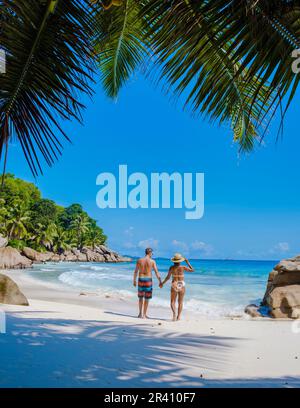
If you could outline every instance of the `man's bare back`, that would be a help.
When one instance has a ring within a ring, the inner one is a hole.
[[[137,262],[138,272],[138,276],[141,277],[152,277],[152,270],[154,269],[155,261],[148,257],[143,257],[145,258],[140,258]]]

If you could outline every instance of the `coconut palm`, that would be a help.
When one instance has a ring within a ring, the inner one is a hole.
[[[115,98],[123,85],[140,66],[152,78],[163,84],[165,89],[173,94],[196,114],[203,114],[211,120],[231,126],[235,139],[243,149],[250,150],[254,145],[254,141],[261,140],[278,106],[283,117],[298,87],[300,77],[292,72],[292,51],[300,46],[300,9],[298,1],[290,0],[172,0],[8,0],[1,3],[0,42],[7,54],[7,73],[0,75],[0,156],[4,149],[4,163],[9,141],[16,136],[33,173],[41,172],[40,154],[50,166],[63,148],[57,134],[67,138],[60,125],[59,119],[79,119],[82,106],[77,96],[78,91],[91,94],[91,78],[95,61],[99,67],[104,88],[108,95]]]
[[[10,207],[7,213],[5,221],[5,225],[6,235],[8,240],[15,239],[22,239],[26,237],[27,231],[28,223],[30,219],[30,213],[21,203],[17,202]]]
[[[46,228],[44,224],[38,223],[35,227],[35,228],[32,235],[31,235],[30,239],[33,243],[34,246],[38,249],[51,249],[56,232],[56,225],[53,223],[49,224]]]
[[[90,45],[90,38],[92,34],[92,12],[89,0],[7,0],[1,2],[0,37],[0,44],[6,55],[6,73],[0,75],[0,158],[4,150],[5,162],[9,143],[14,136],[18,139],[31,170],[35,175],[42,170],[38,153],[42,156],[47,164],[51,165],[61,152],[62,145],[59,135],[68,139],[59,122],[59,118],[65,120],[74,118],[80,120],[80,113],[83,107],[77,96],[78,92],[91,94],[90,80],[93,67],[92,52]]]
[[[69,241],[70,239],[68,231],[67,231],[60,227],[57,227],[53,239],[52,243],[52,247],[53,251],[57,253],[61,253],[66,250],[70,248]]]
[[[83,240],[85,235],[89,230],[90,222],[87,216],[83,213],[77,215],[76,216],[73,220],[70,225],[70,229],[74,234],[75,241],[77,248],[77,249],[81,249],[83,244]]]
[[[234,140],[240,143],[242,148],[248,150],[252,148],[255,140],[261,140],[276,110],[285,96],[288,106],[298,86],[299,76],[293,74],[291,67],[292,62],[291,53],[296,48],[300,48],[300,9],[297,1],[285,0],[268,1],[264,0],[208,0],[204,1],[188,0],[174,0],[170,1],[158,0],[123,0],[121,6],[97,11],[96,49],[104,87],[108,95],[115,97],[123,84],[143,61],[146,54],[150,55],[147,64],[147,71],[154,71],[157,80],[166,84],[164,88],[181,98],[185,107],[190,107],[194,114],[202,113],[212,120],[230,124],[234,132]]]
[[[86,244],[92,246],[93,250],[94,250],[97,245],[101,245],[105,244],[107,238],[104,234],[102,229],[96,226],[89,228],[89,230],[86,239]]]
[[[6,233],[5,224],[8,210],[7,209],[5,206],[5,200],[0,198],[0,233]]]

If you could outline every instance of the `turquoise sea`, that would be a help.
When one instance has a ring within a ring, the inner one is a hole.
[[[184,308],[209,317],[233,316],[242,314],[245,306],[250,303],[258,303],[262,299],[266,286],[267,278],[277,261],[248,261],[226,260],[195,260],[191,262],[195,269],[195,273],[186,273],[186,280],[187,288]],[[89,263],[78,263],[48,263],[44,265],[36,265],[29,273],[36,278],[83,290],[91,290],[109,294],[117,294],[123,297],[136,299],[136,290],[132,284],[134,263],[115,264]],[[154,296],[152,302],[161,306],[169,307],[169,300],[170,282],[163,289],[159,288],[154,274]],[[160,273],[164,278],[170,265],[170,261],[163,259],[156,259]]]

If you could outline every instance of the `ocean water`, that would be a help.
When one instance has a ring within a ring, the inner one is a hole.
[[[268,275],[277,261],[244,261],[222,260],[195,260],[191,262],[195,269],[195,273],[185,273],[186,286],[185,309],[192,311],[208,317],[236,316],[242,315],[244,309],[247,304],[260,302],[264,294]],[[48,263],[44,265],[36,265],[29,273],[36,278],[75,288],[109,294],[116,294],[122,297],[136,299],[136,289],[132,286],[134,263],[109,264],[95,263],[82,263]],[[153,273],[154,283],[153,303],[169,308],[170,281],[161,290]],[[171,262],[164,259],[155,259],[162,277],[166,275]]]

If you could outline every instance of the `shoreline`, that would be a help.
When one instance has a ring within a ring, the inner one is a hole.
[[[97,289],[93,291],[92,289],[82,289],[74,287],[61,283],[48,282],[28,275],[27,270],[10,270],[0,271],[8,276],[15,281],[21,290],[28,299],[78,306],[90,307],[99,310],[108,310],[114,313],[122,312],[135,318],[138,314],[138,298],[122,296],[121,294],[109,294],[105,291],[102,292]],[[150,314],[153,309],[155,317],[163,316],[165,320],[171,319],[171,310],[167,307],[155,304],[155,294],[153,300],[149,306]],[[196,312],[185,310],[182,315],[188,318],[195,318],[200,315]]]
[[[186,311],[181,322],[171,322],[171,311],[150,305],[151,320],[136,319],[137,305],[132,302],[90,294],[79,296],[79,290],[69,291],[51,283],[39,281],[26,275],[26,271],[13,270],[3,272],[14,279],[28,299],[31,306],[0,305],[7,318],[7,334],[0,334],[0,355],[2,363],[0,369],[0,387],[151,387],[155,386],[164,387],[300,387],[300,358],[299,335],[292,333],[290,320],[274,320],[266,318],[250,319],[208,319]]]
[[[130,314],[138,313],[137,311],[138,299],[136,295],[136,289],[132,292],[126,289],[121,293],[114,289],[86,288],[80,286],[76,287],[62,281],[52,282],[30,275],[31,269],[11,269],[0,272],[6,274],[14,280],[22,290],[26,297],[38,300],[52,301],[62,303],[74,304],[75,305],[80,304],[84,306],[99,308],[104,307],[117,312],[124,310]],[[183,318],[192,319],[219,320],[228,319],[247,320],[252,318],[242,310],[232,310],[227,313],[222,314],[216,313],[207,313],[192,309],[186,304],[194,299],[186,296],[183,312]],[[155,316],[163,315],[166,319],[172,315],[169,303],[169,299],[161,298],[159,294],[160,289],[154,285],[153,299],[150,302],[149,309],[156,311]],[[40,268],[49,266],[49,268],[56,263],[46,262],[41,264],[36,263],[35,265]],[[258,317],[267,320],[272,320],[269,316]],[[63,261],[62,263],[69,263],[71,266],[74,262]],[[108,263],[103,263],[104,267]]]

